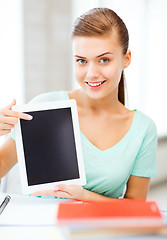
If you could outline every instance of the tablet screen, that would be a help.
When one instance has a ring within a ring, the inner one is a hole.
[[[24,120],[20,120],[21,132],[22,136],[23,146],[27,176],[28,185],[30,186],[39,184],[55,182],[79,178],[79,174],[77,158],[75,142],[72,119],[71,112],[71,107],[66,108],[54,109],[35,111],[25,111],[33,116],[33,120],[29,121]]]

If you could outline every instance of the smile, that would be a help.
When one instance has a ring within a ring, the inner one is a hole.
[[[95,83],[91,82],[86,82],[89,86],[94,87],[96,87],[101,85],[106,81],[101,81],[103,82],[93,82]]]

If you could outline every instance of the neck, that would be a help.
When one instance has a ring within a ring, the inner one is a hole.
[[[122,103],[120,103],[118,99],[118,95],[117,91],[113,92],[111,96],[111,94],[106,96],[103,98],[97,99],[93,99],[91,98],[87,95],[81,90],[82,92],[81,91],[82,102],[82,106],[86,107],[95,112],[108,112],[117,113],[121,111],[123,107]]]

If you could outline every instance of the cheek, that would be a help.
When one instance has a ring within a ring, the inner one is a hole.
[[[86,73],[85,73],[84,69],[77,67],[75,67],[74,72],[75,76],[78,81],[83,79],[84,78]]]
[[[114,81],[119,81],[121,76],[122,70],[122,68],[118,65],[114,66],[113,66],[105,69],[104,74],[105,77]]]

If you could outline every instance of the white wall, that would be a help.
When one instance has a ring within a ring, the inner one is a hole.
[[[4,106],[4,104],[8,104],[15,96],[18,101],[22,101],[24,93],[23,88],[24,84],[23,77],[24,72],[23,57],[23,31],[22,0],[6,0],[4,1],[0,1],[0,33],[1,37],[0,38],[0,87],[0,107]]]
[[[0,3],[0,108],[1,108],[7,105],[15,98],[19,104],[24,101],[24,81],[23,46],[23,15],[22,0],[1,0]],[[0,145],[4,141],[4,137],[0,137]]]
[[[28,101],[38,94],[49,91],[62,90],[66,90],[71,88],[71,73],[72,69],[71,56],[71,21],[72,15],[71,0],[62,0],[64,1],[56,0],[24,0],[24,26],[25,58],[25,92],[26,102]]]

